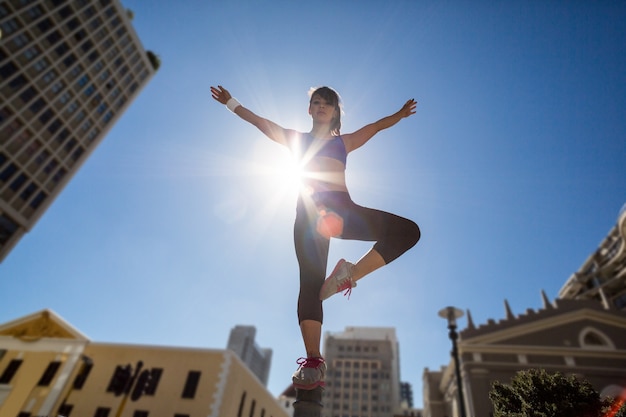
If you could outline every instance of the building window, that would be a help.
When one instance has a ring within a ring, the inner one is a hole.
[[[14,32],[20,29],[20,25],[16,19],[12,18],[0,24],[0,27],[5,35],[9,35]]]
[[[33,60],[32,59],[40,54],[39,48],[35,46],[33,46],[28,48],[23,52],[23,56],[29,61]]]
[[[41,378],[38,383],[38,386],[48,386],[54,378],[61,364],[61,362],[59,361],[55,361],[50,363]]]
[[[60,10],[59,10],[58,14],[63,20],[72,15],[73,13],[71,6],[65,6],[65,7]]]
[[[151,372],[150,381],[146,386],[144,390],[144,394],[147,395],[153,396],[155,393],[160,379],[163,372],[163,368],[153,368],[149,371]]]
[[[55,70],[49,70],[51,71],[46,72],[42,78],[41,78],[46,84],[50,84],[57,76],[57,74]]]
[[[7,79],[15,74],[18,70],[18,68],[13,62],[9,61],[8,63],[1,67],[0,68],[0,77],[3,79]]]
[[[58,57],[60,57],[64,56],[66,52],[68,52],[70,48],[66,42],[64,42],[55,48],[55,52]]]
[[[111,409],[109,408],[102,407],[98,407],[95,412],[94,417],[108,417]]]
[[[10,184],[9,188],[15,192],[17,192],[26,181],[27,179],[26,175],[22,174],[21,174]]]
[[[27,85],[28,81],[23,75],[19,75],[9,82],[9,87],[11,87],[11,89],[15,91],[18,90],[26,85]]]
[[[23,361],[20,359],[12,359],[9,363],[0,377],[0,384],[9,384],[12,379],[21,365]],[[2,216],[0,219],[0,243],[4,243],[3,240],[3,236],[5,233],[5,223],[6,217]]]
[[[36,19],[44,15],[44,10],[38,5],[32,6],[34,7],[29,8],[25,14],[30,18],[30,21],[35,21]]]
[[[63,403],[59,408],[58,413],[59,416],[69,417],[73,408],[73,405]]]
[[[85,20],[89,20],[92,16],[96,14],[96,9],[93,7],[95,6],[89,6],[88,8],[83,11],[83,17]]]
[[[42,34],[54,27],[54,24],[50,18],[47,18],[41,21],[36,25],[41,32]]]
[[[94,18],[89,24],[89,26],[92,30],[96,31],[95,30],[102,25],[102,19],[99,17]]]
[[[626,306],[626,293],[623,293],[615,298],[613,301],[614,305],[620,310],[625,308]]]
[[[19,34],[13,38],[13,43],[16,48],[20,48],[30,42],[30,38],[27,34],[23,33]]]
[[[613,343],[605,334],[598,330],[593,328],[588,327],[588,328],[583,329],[579,335],[579,343],[582,348],[593,349],[615,349],[615,345]]]
[[[52,109],[46,109],[39,117],[39,121],[44,125],[54,117],[55,115]]]
[[[616,399],[621,397],[623,398],[622,394],[626,388],[623,387],[618,385],[610,385],[603,388],[600,392],[600,397],[603,398],[609,397],[614,398]]]
[[[73,54],[69,54],[63,61],[63,63],[67,69],[68,68],[72,66],[77,60],[76,56]]]
[[[80,26],[80,22],[79,19],[75,18],[73,18],[69,21],[68,21],[66,25],[69,31],[71,32],[73,31]]]
[[[0,247],[7,243],[7,242],[14,234],[18,227],[16,223],[4,215],[0,215]],[[0,376],[0,383],[9,383],[7,382],[3,382]]]
[[[0,173],[0,183],[5,183],[12,178],[12,177],[17,171],[17,166],[14,164],[10,164],[1,172]]]
[[[197,371],[189,371],[185,385],[182,394],[182,398],[187,398],[191,399],[195,397],[195,395],[200,378],[201,372]]]
[[[29,110],[34,114],[36,114],[40,111],[45,107],[46,103],[43,98],[40,98],[37,100],[29,106]]]
[[[42,191],[31,201],[30,206],[32,209],[36,210],[46,198],[48,196]]]
[[[133,417],[148,417],[149,413],[148,411],[142,410],[137,410],[133,412]]]
[[[249,417],[254,417],[255,405],[256,407],[256,401],[254,400],[252,400],[250,410]]]
[[[89,81],[89,76],[86,74],[85,74],[80,78],[79,79],[77,83],[79,87],[84,87]]]
[[[90,361],[83,364],[73,383],[73,389],[79,390],[83,387],[90,372],[94,364]],[[67,417],[67,414],[59,413],[63,415]]]
[[[74,39],[77,41],[75,42],[80,42],[87,37],[87,32],[83,29],[81,29],[74,34]]]
[[[37,186],[32,182],[21,192],[20,197],[23,201],[27,201],[37,190]]]
[[[79,107],[79,105],[77,101],[73,101],[66,109],[66,114],[69,115],[70,115],[76,111]]]
[[[246,396],[246,392],[244,391],[242,394],[240,401],[237,417],[242,417],[243,410],[245,403]]]
[[[56,31],[51,32],[46,38],[49,43],[51,46],[55,44],[61,40],[62,39],[62,35],[61,34],[58,30],[54,30]]]

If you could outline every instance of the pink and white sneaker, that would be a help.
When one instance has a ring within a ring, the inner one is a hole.
[[[356,283],[352,279],[352,271],[354,267],[353,263],[348,262],[343,259],[340,259],[335,267],[333,271],[325,281],[320,291],[319,297],[322,301],[327,299],[337,293],[344,291],[344,295],[350,296],[352,288],[356,287]]]
[[[317,357],[315,358],[299,358],[297,361],[299,367],[293,375],[292,379],[294,387],[298,389],[308,390],[312,390],[320,386],[324,387],[325,383],[324,380],[327,367],[323,358],[321,357]]]

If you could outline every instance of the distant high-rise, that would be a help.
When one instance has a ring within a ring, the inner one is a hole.
[[[626,203],[619,212],[617,223],[609,232],[598,248],[583,264],[580,269],[569,278],[559,292],[559,298],[566,299],[595,299],[601,301],[606,308],[614,308],[626,310]]]
[[[347,327],[343,333],[326,333],[324,343],[324,355],[328,368],[324,398],[323,416],[328,417],[356,416],[363,417],[386,417],[399,413],[401,409],[400,386],[399,349],[394,328]]]
[[[265,385],[267,385],[271,363],[272,355],[272,349],[260,348],[255,342],[256,330],[254,326],[247,326],[237,325],[231,331],[228,342],[227,348],[237,354],[237,355],[259,379]]]
[[[26,232],[30,231],[45,211],[158,69],[159,59],[151,52],[145,50],[131,25],[132,12],[123,8],[118,0],[5,0],[0,3],[0,27],[2,34],[0,41],[0,262]]]
[[[402,404],[403,402],[403,407],[409,409],[413,408],[413,393],[411,384],[407,382],[403,382],[400,384],[401,400]]]

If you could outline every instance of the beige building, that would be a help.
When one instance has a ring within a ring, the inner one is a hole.
[[[53,312],[45,310],[40,312],[0,325],[0,417],[58,416],[103,417],[287,417],[288,413],[253,374],[231,350],[95,343]]]
[[[493,411],[488,395],[494,381],[509,382],[516,372],[523,369],[540,368],[568,375],[575,374],[588,381],[603,395],[616,396],[626,392],[626,312],[615,309],[607,309],[597,300],[558,300],[550,304],[543,294],[544,306],[539,311],[528,310],[523,314],[515,316],[506,304],[506,318],[497,322],[492,320],[476,328],[469,315],[468,327],[459,333],[458,347],[460,358],[460,366],[465,402],[465,408],[468,416],[489,416]],[[447,366],[438,371],[425,370],[423,375],[424,403],[424,417],[459,417],[458,388],[453,361]]]
[[[574,299],[595,299],[601,301],[606,307],[611,306],[619,309],[626,310],[626,203],[619,213],[617,223],[609,232],[607,236],[601,243],[598,248],[566,282],[559,293],[559,298]]]
[[[5,0],[0,2],[0,121],[0,262],[34,225],[155,73],[159,65],[159,58],[144,49],[131,24],[132,12],[125,10],[118,0]]]

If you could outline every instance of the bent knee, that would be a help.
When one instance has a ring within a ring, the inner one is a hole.
[[[414,221],[408,220],[405,230],[406,243],[408,247],[407,249],[411,248],[417,244],[421,237],[421,231],[419,227]]]

